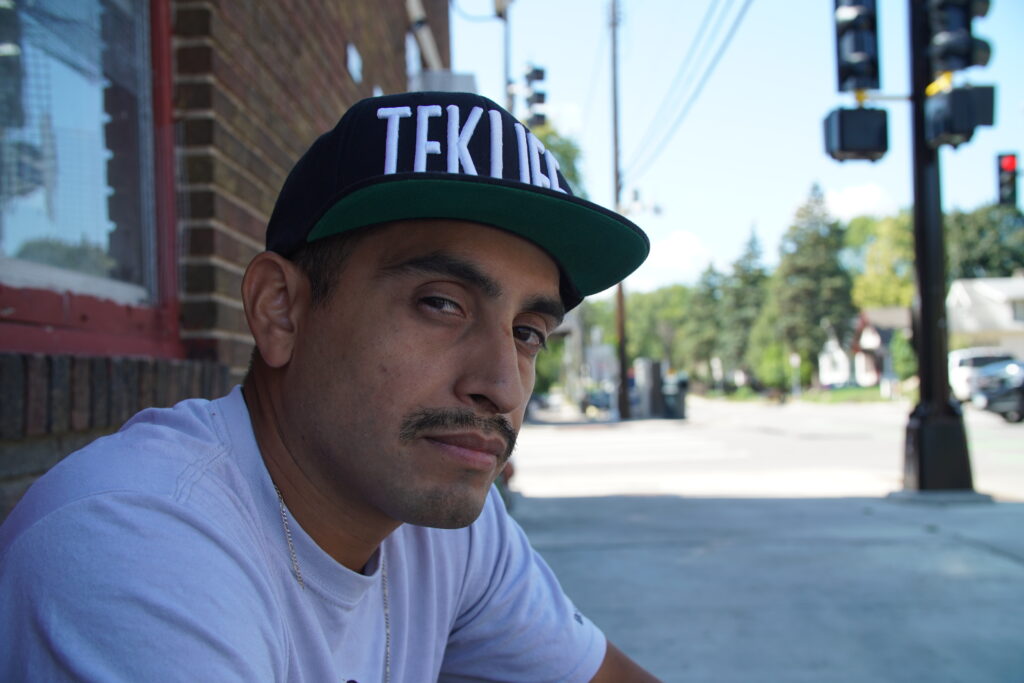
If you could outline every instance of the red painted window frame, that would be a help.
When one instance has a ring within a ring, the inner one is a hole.
[[[80,294],[32,288],[16,288],[0,284],[0,351],[183,358],[185,354],[179,334],[179,303],[178,298],[173,115],[172,102],[172,26],[170,0],[150,0],[150,27],[152,74],[155,204],[155,231],[157,300],[153,306],[131,306]]]

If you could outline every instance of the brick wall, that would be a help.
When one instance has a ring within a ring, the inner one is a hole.
[[[213,362],[140,358],[120,358],[8,353],[0,353],[0,520],[6,515],[30,484],[65,455],[99,436],[115,431],[133,414],[148,406],[168,406],[189,397],[223,395],[229,388],[227,368]]]
[[[186,252],[182,260],[183,298],[183,335],[193,357],[215,360],[228,366],[233,380],[243,376],[252,346],[239,297],[241,279],[247,262],[263,248],[264,230],[277,194],[290,167],[317,135],[331,128],[347,107],[357,100],[373,94],[375,85],[386,93],[404,91],[407,86],[405,47],[408,19],[404,0],[346,0],[342,2],[286,2],[179,0],[174,3],[175,115],[179,125],[180,203]],[[446,0],[429,0],[425,4],[440,52],[448,60],[449,39]],[[346,68],[348,44],[357,48],[362,60],[362,81],[357,83]]]

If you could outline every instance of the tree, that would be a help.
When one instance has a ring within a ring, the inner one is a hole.
[[[1024,264],[1024,215],[1014,207],[998,205],[987,205],[968,213],[953,211],[946,215],[944,225],[947,248],[947,275],[949,279],[989,277],[1009,277]]]
[[[761,246],[756,234],[752,231],[742,254],[732,265],[732,272],[723,282],[722,295],[720,345],[722,361],[729,370],[750,370],[745,357],[752,327],[757,319],[765,300],[768,275],[761,262]]]
[[[702,274],[690,297],[689,310],[683,326],[683,342],[682,346],[683,360],[694,370],[693,374],[707,379],[710,360],[717,355],[719,346],[722,281],[722,275],[710,264]]]
[[[787,385],[789,366],[781,336],[778,306],[779,281],[777,273],[768,280],[764,303],[751,329],[745,356],[745,364],[753,371],[755,383],[768,388],[784,390]]]
[[[900,380],[905,380],[917,374],[917,356],[910,341],[903,332],[896,330],[893,334],[890,343],[890,348],[893,364],[893,369]]]
[[[914,250],[912,220],[910,211],[902,211],[897,216],[878,219],[860,219],[857,230],[870,230],[870,235],[865,242],[863,268],[853,279],[852,300],[859,309],[894,306],[906,307],[910,305],[915,292],[914,269]]]
[[[562,379],[562,361],[565,344],[565,336],[549,341],[547,347],[536,358],[536,377],[534,389],[534,394],[545,394],[550,392],[553,386],[560,383]]]
[[[84,236],[78,244],[72,243],[49,237],[30,240],[23,243],[15,255],[19,259],[56,266],[65,269],[102,277],[109,277],[116,263],[114,259],[99,244],[89,243]]]
[[[585,198],[587,194],[583,186],[583,181],[579,166],[579,162],[581,155],[580,147],[574,139],[560,135],[550,124],[546,124],[531,129],[532,133],[541,141],[545,148],[553,153],[559,164],[559,169],[570,185],[576,195]]]
[[[681,359],[678,352],[677,339],[686,319],[689,302],[690,289],[683,285],[671,285],[649,292],[635,292],[627,295],[627,321],[629,332],[627,347],[627,354],[631,362],[638,357],[645,357],[667,362],[674,367]]]
[[[839,261],[844,242],[842,226],[828,215],[821,189],[816,183],[811,189],[807,201],[797,210],[794,222],[787,231],[780,246],[780,260],[776,275],[776,290],[779,320],[778,333],[789,352],[795,352],[816,371],[818,354],[827,338],[828,328],[832,328],[840,341],[848,334],[855,311],[851,299],[851,278]]]

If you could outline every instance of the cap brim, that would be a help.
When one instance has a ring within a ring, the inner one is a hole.
[[[449,173],[399,173],[376,178],[371,182],[355,186],[325,212],[307,236],[308,242],[370,225],[398,220],[419,219],[459,219],[490,225],[520,235],[548,252],[564,271],[580,294],[587,295],[602,291],[622,280],[641,264],[649,252],[649,240],[638,227],[623,217],[586,200],[544,188],[529,186],[518,187],[486,177],[454,178]]]

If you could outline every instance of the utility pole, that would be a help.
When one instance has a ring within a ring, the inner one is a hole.
[[[619,21],[618,0],[611,0],[611,45],[612,107],[613,145],[614,209],[621,214],[621,192],[622,188],[621,177],[619,139],[618,52],[618,25]],[[628,364],[626,350],[625,299],[623,284],[619,282],[616,288],[616,314],[617,352],[619,369],[618,408],[620,419],[630,419],[630,407],[628,377]]]
[[[508,14],[508,10],[512,0],[495,0],[495,15],[502,20],[503,24],[504,58],[504,74],[506,99],[505,103],[507,111],[514,116],[514,102],[513,83],[511,75],[511,48],[510,25]]]
[[[965,431],[961,409],[950,400],[947,358],[947,325],[945,303],[945,273],[938,147],[928,144],[925,107],[926,90],[933,79],[928,56],[931,31],[927,6],[931,0],[909,0],[913,157],[914,229],[918,298],[914,313],[914,343],[919,361],[920,401],[912,412],[906,429],[904,489],[910,491],[939,490],[974,490]]]

